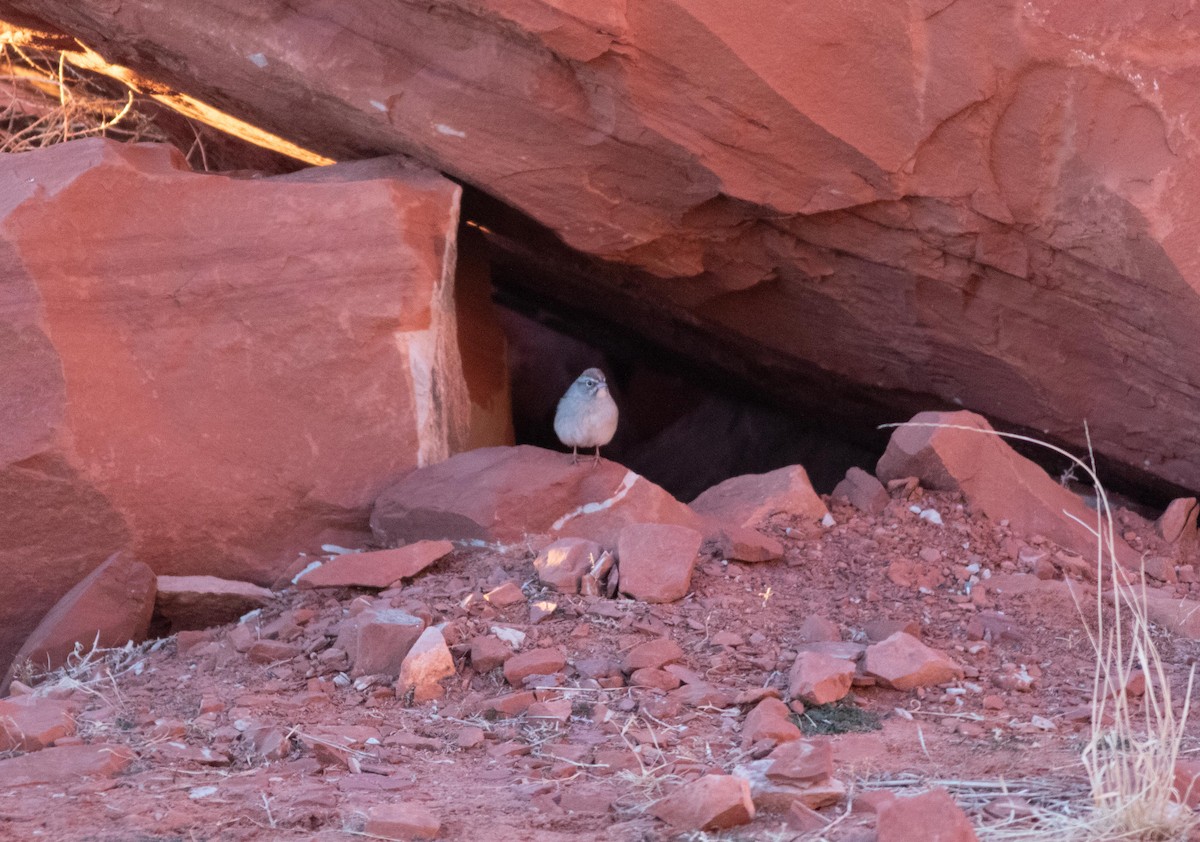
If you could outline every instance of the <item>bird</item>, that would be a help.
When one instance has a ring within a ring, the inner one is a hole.
[[[572,447],[572,464],[578,464],[578,448],[595,447],[594,465],[599,465],[599,447],[609,444],[615,433],[618,421],[618,409],[610,394],[604,373],[599,368],[588,368],[579,375],[559,401],[554,420],[554,431],[563,444]]]

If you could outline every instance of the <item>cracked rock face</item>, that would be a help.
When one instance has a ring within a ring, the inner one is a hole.
[[[378,16],[361,3],[321,0],[297,8],[280,0],[171,4],[93,0],[2,0],[0,15],[30,15],[82,39],[109,58],[336,159],[401,150],[488,193],[552,229],[570,248],[645,272],[625,291],[737,345],[751,358],[804,367],[885,394],[934,396],[1078,445],[1086,418],[1097,450],[1137,472],[1200,487],[1200,388],[1198,213],[1197,67],[1186,48],[1197,37],[1197,14],[1069,0],[841,3],[775,3],[738,16],[711,0],[593,4],[578,14],[552,3],[399,4]],[[595,300],[607,294],[602,269]]]
[[[54,601],[121,546],[160,574],[200,573],[269,584],[295,557],[295,550],[363,534],[374,496],[399,475],[462,446],[470,414],[455,338],[452,277],[459,188],[434,173],[348,166],[304,176],[252,180],[190,173],[169,147],[116,144],[97,138],[0,160],[0,429],[0,576],[19,598],[0,606],[0,665],[8,660]]]

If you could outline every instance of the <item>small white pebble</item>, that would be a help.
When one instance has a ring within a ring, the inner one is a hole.
[[[921,519],[928,521],[937,525],[943,525],[943,521],[940,514],[935,509],[927,509],[920,511],[919,515]]]
[[[823,527],[828,528],[832,527],[836,525],[836,521],[830,513],[826,513],[822,519],[821,524]]]
[[[199,800],[210,796],[214,794],[218,791],[218,787],[209,785],[211,786],[203,786],[192,788],[189,792],[189,798],[193,800]]]

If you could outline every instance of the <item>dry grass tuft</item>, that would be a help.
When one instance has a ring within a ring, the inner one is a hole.
[[[1200,814],[1181,805],[1173,789],[1175,769],[1185,735],[1196,668],[1190,670],[1183,701],[1177,703],[1147,616],[1144,572],[1136,577],[1118,564],[1115,549],[1115,526],[1108,495],[1097,475],[1094,458],[1088,463],[1062,449],[1035,438],[959,425],[915,424],[998,436],[1041,446],[1064,456],[1085,473],[1096,492],[1096,523],[1083,523],[1097,540],[1096,575],[1097,583],[1093,620],[1089,622],[1081,603],[1076,603],[1096,657],[1093,686],[1090,737],[1080,757],[1089,784],[1091,804],[1064,803],[1037,810],[1032,818],[983,826],[978,833],[987,842],[1057,840],[1064,842],[1098,842],[1104,840],[1139,842],[1163,842],[1186,839],[1200,827]],[[1139,699],[1123,692],[1136,670],[1145,674],[1146,691]],[[1112,620],[1106,620],[1106,600],[1112,603]]]

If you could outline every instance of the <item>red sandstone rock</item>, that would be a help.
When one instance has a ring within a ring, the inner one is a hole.
[[[425,629],[424,621],[400,609],[373,607],[363,611],[342,623],[334,647],[345,652],[351,661],[351,676],[378,675],[399,676],[403,662]]]
[[[963,677],[963,669],[945,654],[929,647],[905,632],[897,632],[885,640],[867,647],[863,668],[864,673],[877,678],[895,689],[906,690],[948,682]]]
[[[684,652],[678,644],[669,638],[659,638],[636,645],[626,652],[621,664],[621,669],[627,672],[645,668],[659,668],[683,658]]]
[[[1193,809],[1200,809],[1200,761],[1192,759],[1181,759],[1176,762],[1174,775],[1173,790],[1174,797],[1180,802]]]
[[[1197,517],[1200,512],[1200,504],[1195,497],[1174,499],[1155,523],[1155,531],[1166,541],[1189,547],[1194,545],[1197,537]]]
[[[450,302],[460,188],[440,176],[394,159],[276,178],[252,179],[193,173],[173,148],[92,138],[0,161],[0,181],[8,198],[2,230],[9,293],[0,338],[0,369],[7,372],[0,405],[5,444],[0,449],[0,574],[27,599],[0,609],[0,662],[62,593],[111,551],[126,544],[160,575],[204,574],[267,583],[293,560],[296,549],[312,549],[323,540],[362,539],[361,522],[377,494],[405,470],[445,457],[465,441],[470,414]],[[32,570],[44,584],[26,588]]]
[[[613,462],[602,461],[599,467],[572,465],[569,455],[527,446],[507,448],[485,448],[469,452],[412,473],[380,495],[370,521],[378,539],[391,543],[426,538],[441,538],[516,541],[531,533],[589,538],[605,546],[614,546],[621,528],[632,523],[664,523],[700,527],[700,520],[689,508],[649,481]]]
[[[763,474],[733,477],[707,490],[690,503],[692,509],[711,520],[748,528],[759,525],[774,513],[784,513],[813,520],[820,520],[829,512],[814,490],[803,467],[795,465]]]
[[[454,549],[450,541],[421,541],[396,549],[359,553],[348,553],[335,557],[303,575],[297,582],[298,587],[361,587],[386,588],[403,579],[415,576]]]
[[[499,608],[509,607],[527,601],[519,585],[513,582],[507,582],[493,589],[484,595],[485,600]]]
[[[405,697],[411,692],[414,703],[421,703],[442,697],[444,691],[440,682],[456,673],[453,657],[439,628],[431,627],[425,629],[404,658],[396,685],[397,697]]]
[[[1026,535],[1041,534],[1089,559],[1096,558],[1095,541],[1085,524],[1095,525],[1097,515],[1083,501],[1046,474],[1040,467],[1014,451],[1001,437],[993,434],[991,425],[981,416],[966,411],[949,413],[927,412],[913,416],[910,425],[896,428],[876,469],[881,481],[916,475],[924,487],[936,490],[961,491],[969,503],[996,521],[1007,519],[1014,529]],[[1119,562],[1136,568],[1140,557],[1118,536],[1114,541]],[[946,424],[970,428],[965,430],[938,428],[930,424]]]
[[[130,765],[136,756],[127,747],[117,744],[94,743],[86,745],[73,745],[50,748],[0,761],[0,788],[18,787],[38,784],[69,785],[85,778],[98,777],[113,777]]]
[[[1193,640],[1200,640],[1200,602],[1189,599],[1179,599],[1157,588],[1144,588],[1146,612],[1150,620],[1177,635]]]
[[[157,577],[155,610],[168,621],[170,632],[202,629],[235,621],[248,612],[265,605],[274,597],[271,591],[248,582],[224,579],[211,576],[164,576]]]
[[[834,489],[831,495],[832,499],[843,499],[849,502],[857,509],[867,514],[877,515],[885,509],[890,499],[887,489],[876,477],[857,467],[851,467],[844,478]]]
[[[72,588],[42,619],[17,652],[7,677],[0,685],[0,693],[7,686],[17,665],[27,661],[41,669],[60,667],[77,644],[89,651],[95,643],[104,648],[120,647],[130,640],[138,642],[145,638],[153,610],[156,584],[155,577],[150,568],[126,554],[115,554]]]
[[[541,582],[563,593],[578,593],[583,575],[591,570],[592,565],[601,557],[602,547],[595,542],[579,538],[564,538],[552,543],[540,551],[534,561],[534,567]]]
[[[729,560],[753,563],[776,560],[782,557],[784,552],[782,544],[774,538],[749,527],[741,527],[730,524],[723,524],[718,527],[718,546],[722,557]]]
[[[909,797],[898,797],[879,804],[877,811],[877,826],[878,842],[977,842],[977,838],[967,817],[944,789],[934,789],[920,795]]]
[[[856,669],[853,661],[815,652],[799,652],[789,674],[788,695],[814,705],[826,704],[844,698],[849,691]]]
[[[754,819],[755,807],[751,799],[749,783],[735,776],[710,774],[682,786],[650,807],[649,812],[678,831],[691,830],[719,830],[746,824]]]
[[[814,780],[805,778],[791,779],[780,777],[773,778],[767,773],[775,767],[775,761],[767,758],[742,764],[734,768],[733,774],[749,782],[752,797],[757,808],[786,811],[796,802],[813,809],[818,809],[838,803],[845,797],[846,787],[841,781],[827,777]]]
[[[512,648],[507,644],[494,636],[488,635],[475,638],[471,641],[470,652],[471,665],[480,673],[486,673],[504,664],[514,654]]]
[[[412,838],[431,839],[438,837],[441,827],[440,820],[430,811],[421,805],[411,802],[375,804],[368,811],[367,823],[364,829],[367,834],[390,839],[408,839]]]
[[[786,743],[793,740],[797,740],[802,736],[801,731],[791,719],[791,712],[787,705],[775,698],[766,698],[761,701],[747,714],[742,727],[742,747],[748,747],[764,739],[770,739],[778,743]]]
[[[76,730],[74,715],[77,711],[78,705],[67,701],[45,698],[30,695],[0,699],[0,751],[20,750],[26,752],[36,751],[48,747],[56,740],[74,734]]]
[[[549,675],[557,672],[565,667],[565,658],[559,649],[540,648],[517,654],[505,661],[503,669],[505,679],[513,686],[520,687],[524,678],[531,675]]]
[[[810,614],[802,621],[796,631],[796,640],[803,643],[818,642],[837,642],[841,640],[841,632],[838,625],[826,617],[815,614]]]
[[[685,526],[651,523],[636,523],[622,528],[617,543],[618,568],[620,576],[620,591],[635,599],[653,603],[670,602],[680,599],[687,594],[703,536],[695,530]]]
[[[766,769],[766,774],[769,779],[781,783],[799,785],[824,782],[833,776],[833,755],[830,743],[824,739],[790,741],[777,748],[766,758],[772,762]]]

